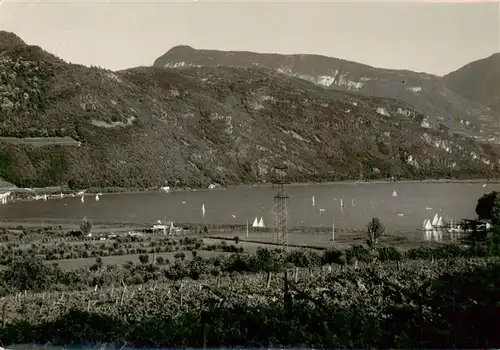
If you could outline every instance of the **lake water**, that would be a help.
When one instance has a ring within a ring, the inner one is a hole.
[[[495,190],[500,190],[500,184],[489,183],[485,188],[482,183],[449,183],[399,182],[395,183],[345,183],[284,186],[288,196],[289,226],[320,226],[331,227],[333,220],[336,227],[358,229],[364,228],[372,217],[379,217],[389,230],[407,230],[420,229],[424,219],[431,218],[436,212],[445,219],[474,218],[476,201],[482,194]],[[79,197],[71,197],[46,201],[29,201],[8,203],[0,206],[0,218],[6,220],[80,220],[84,215],[90,218],[96,223],[116,222],[131,223],[154,223],[163,219],[186,223],[211,223],[215,224],[232,223],[246,224],[247,219],[251,225],[255,217],[263,217],[266,226],[273,226],[274,221],[273,206],[273,198],[278,189],[270,187],[246,187],[188,192],[156,193],[103,194],[97,202],[92,195],[86,196],[84,204]],[[206,210],[204,218],[201,210],[203,203]],[[342,197],[344,208],[339,205]],[[392,195],[395,190],[398,196]]]

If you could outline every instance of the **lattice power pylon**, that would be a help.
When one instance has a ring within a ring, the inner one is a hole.
[[[288,233],[287,229],[288,209],[288,204],[289,196],[285,193],[283,185],[286,183],[286,173],[285,175],[286,167],[284,166],[278,166],[274,168],[276,168],[278,175],[273,181],[273,185],[278,185],[279,189],[278,193],[274,197],[274,209],[276,217],[275,228],[275,236],[274,238],[276,243],[279,244],[280,248],[285,252],[288,248]]]

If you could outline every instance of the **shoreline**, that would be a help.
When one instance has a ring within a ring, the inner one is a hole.
[[[348,180],[321,182],[308,182],[286,183],[283,187],[299,187],[318,186],[341,185],[358,185],[381,184],[410,184],[423,183],[427,184],[438,183],[450,183],[463,184],[467,183],[474,184],[500,184],[500,179],[470,178],[472,179],[445,179],[402,180],[394,180],[388,179],[360,181],[356,180]],[[212,189],[204,187],[191,188],[189,187],[181,188],[171,187],[170,191],[166,192],[159,188],[125,188],[113,187],[107,188],[91,187],[83,195],[93,195],[100,193],[108,195],[113,194],[134,194],[151,192],[155,193],[160,192],[168,193],[187,192],[196,192],[200,191],[204,192],[243,188],[271,188],[276,187],[271,183],[253,183],[249,184],[243,184],[223,186],[218,186]],[[38,194],[42,193],[49,194],[59,193],[68,194],[74,194],[80,190],[73,190],[63,186],[54,186],[42,188],[5,188],[0,190],[11,192],[14,194]]]

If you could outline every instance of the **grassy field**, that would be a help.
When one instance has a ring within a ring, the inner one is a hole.
[[[96,258],[81,258],[79,259],[74,259],[52,260],[46,261],[47,264],[57,263],[63,270],[69,271],[81,268],[87,268],[91,266],[96,262]],[[130,254],[128,255],[114,256],[102,257],[103,264],[104,266],[113,265],[122,265],[131,261],[135,264],[139,264],[139,254]],[[172,262],[175,260],[174,255],[180,252],[185,252],[185,260],[192,260],[193,257],[191,251],[175,251],[177,252],[159,253],[155,254],[156,257],[162,257]],[[223,256],[231,254],[231,253],[215,251],[197,251],[197,255],[201,257],[206,258],[213,256]],[[151,262],[153,259],[153,254],[148,254]]]
[[[288,242],[289,246],[301,246],[318,249],[332,248],[345,249],[357,244],[364,244],[367,238],[367,234],[355,233],[357,234],[343,233],[335,233],[335,242],[332,242],[332,234],[328,233],[288,233]],[[239,237],[239,245],[246,246],[252,247],[248,249],[256,250],[258,246],[273,247],[274,237],[272,233],[258,232],[250,232],[248,238],[245,233],[236,232],[232,233],[228,232],[223,232],[219,233],[211,233],[206,236],[215,242],[219,242],[223,240],[234,240],[234,237]],[[398,235],[386,234],[380,241],[381,245],[396,246],[401,249],[407,249],[429,243],[423,241],[423,236],[419,231],[412,234]]]

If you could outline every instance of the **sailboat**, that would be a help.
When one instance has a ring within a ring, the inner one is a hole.
[[[47,194],[44,194],[43,197],[44,201],[47,201]]]
[[[442,216],[440,216],[436,225],[438,227],[442,227],[443,225],[443,223]]]
[[[100,193],[96,194],[95,199],[97,201],[99,201],[99,194]]]
[[[252,227],[259,227],[259,222],[257,217],[256,216],[253,222]]]
[[[84,203],[84,195],[82,195],[81,198],[81,203]]]
[[[258,227],[264,228],[265,227],[263,219],[263,217],[261,217],[259,222],[258,223]]]
[[[340,204],[341,208],[343,208],[344,207],[343,200],[341,197]]]
[[[312,205],[315,206],[315,196],[312,196]]]
[[[432,221],[432,223],[431,223],[433,227],[437,226],[439,218],[437,213],[436,213],[433,218]]]
[[[397,192],[394,190],[392,194],[393,197],[396,197],[397,196]]]
[[[202,212],[202,215],[205,216],[206,211],[205,210],[205,206],[206,205],[202,204],[202,210],[201,208]]]
[[[425,230],[428,231],[432,230],[432,225],[430,220],[428,219],[426,219],[424,227]]]

